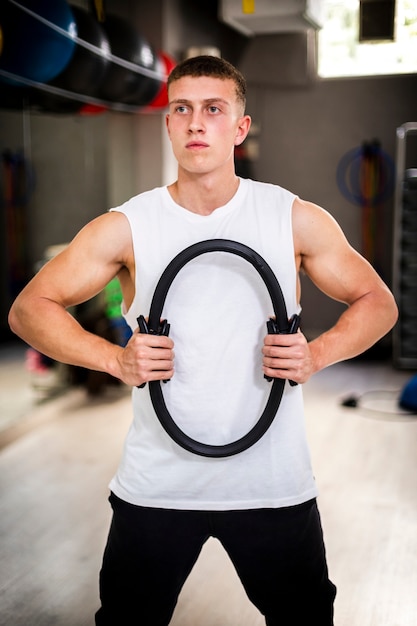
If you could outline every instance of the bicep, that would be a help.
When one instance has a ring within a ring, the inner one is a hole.
[[[383,285],[378,275],[372,267],[349,243],[339,225],[326,211],[310,203],[299,201],[294,214],[294,232],[296,244],[301,261],[300,269],[305,272],[319,289],[331,298],[349,305],[376,288]]]

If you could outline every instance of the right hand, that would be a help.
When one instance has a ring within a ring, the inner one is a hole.
[[[174,344],[171,337],[140,333],[138,329],[136,329],[126,346],[122,349],[117,358],[119,366],[120,372],[119,378],[125,383],[132,386],[139,386],[146,382],[158,380],[168,380],[173,376],[174,370],[174,352],[173,350]]]

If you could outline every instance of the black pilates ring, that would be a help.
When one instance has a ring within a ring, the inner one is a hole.
[[[215,252],[227,252],[240,256],[251,264],[258,272],[265,284],[271,299],[275,316],[273,322],[275,326],[275,333],[289,333],[289,324],[285,302],[279,283],[273,271],[263,258],[251,248],[241,243],[225,239],[213,239],[199,242],[190,246],[177,255],[168,265],[162,274],[157,284],[151,303],[148,322],[141,315],[138,321],[141,331],[159,335],[163,334],[167,335],[169,331],[169,326],[165,320],[161,321],[162,312],[169,289],[178,272],[190,261],[196,257],[206,253]],[[181,447],[197,455],[216,458],[232,456],[246,450],[258,441],[266,432],[272,423],[280,404],[285,384],[285,379],[273,378],[270,394],[262,414],[256,424],[242,437],[230,443],[223,445],[212,445],[203,443],[190,437],[180,429],[171,416],[167,408],[162,391],[161,381],[149,381],[149,387],[151,400],[158,420],[169,436]]]

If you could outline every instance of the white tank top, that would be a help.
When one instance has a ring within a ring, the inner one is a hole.
[[[199,256],[185,265],[174,280],[168,293],[163,312],[171,326],[170,334],[175,344],[175,375],[169,383],[162,385],[165,401],[172,417],[182,430],[194,439],[213,445],[222,445],[242,437],[260,417],[270,393],[270,384],[263,377],[261,352],[268,318],[273,315],[272,303],[264,283],[251,264],[236,255],[224,252],[213,252]],[[287,381],[278,412],[269,430],[255,445],[240,454],[223,458],[202,457],[183,449],[168,436],[157,419],[149,395],[149,386],[133,389],[134,419],[127,436],[120,466],[109,487],[118,497],[137,505],[164,508],[206,510],[224,510],[289,506],[301,503],[317,495],[305,433],[302,386],[290,386]],[[176,255],[194,243],[215,238],[235,240],[250,247],[260,254],[272,268],[281,286],[289,316],[300,311],[296,296],[296,273],[291,218],[294,195],[278,186],[241,179],[238,191],[230,202],[204,217],[175,204],[165,186],[140,194],[114,210],[124,213],[131,225],[136,269],[136,296],[125,317],[132,329],[137,327],[136,318],[141,314],[147,317],[155,287],[164,269]]]

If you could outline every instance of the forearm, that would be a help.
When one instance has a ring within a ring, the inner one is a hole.
[[[25,300],[17,299],[9,314],[9,324],[14,333],[35,349],[57,361],[94,370],[106,372],[119,378],[118,363],[118,356],[122,348],[106,340],[83,329],[74,317],[58,304],[47,299],[40,298]]]
[[[312,359],[313,373],[335,363],[355,357],[372,347],[376,342],[389,332],[396,322],[398,313],[396,305],[391,293],[386,289],[382,289],[375,292],[366,294],[346,309],[333,327],[309,343],[310,352]]]

